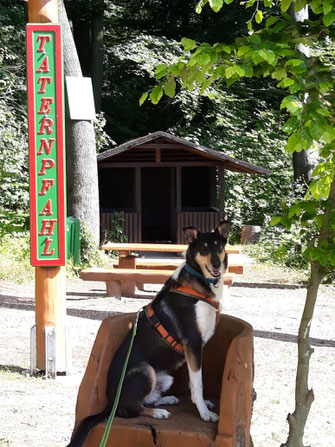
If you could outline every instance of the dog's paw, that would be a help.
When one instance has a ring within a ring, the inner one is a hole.
[[[175,405],[179,404],[180,400],[177,397],[173,396],[164,396],[156,402],[156,405]]]
[[[219,420],[219,416],[215,413],[209,410],[207,410],[200,415],[203,420],[207,422],[217,422]]]
[[[213,410],[215,406],[210,400],[205,400],[205,403],[207,407],[209,410]]]
[[[153,410],[153,417],[157,419],[168,419],[171,415],[171,413],[164,409],[160,409],[156,408],[154,409]]]

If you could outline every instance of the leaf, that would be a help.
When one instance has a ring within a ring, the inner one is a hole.
[[[262,11],[258,10],[255,16],[255,19],[256,23],[260,24],[262,22],[263,18],[263,16]]]
[[[141,106],[146,100],[148,96],[148,92],[145,92],[141,97],[139,100],[139,105]]]
[[[329,257],[331,265],[335,265],[335,249],[332,249],[329,253]]]
[[[313,262],[314,261],[318,260],[321,254],[321,250],[315,247],[314,247],[310,249],[310,258]]]
[[[323,21],[324,25],[328,27],[329,26],[335,21],[335,11],[333,11],[323,16]]]
[[[266,27],[267,28],[268,28],[272,25],[277,22],[278,19],[276,17],[272,16],[271,16],[267,18],[265,23]]]
[[[210,56],[206,53],[201,53],[196,56],[198,64],[203,67],[207,65],[211,62],[211,60]]]
[[[277,70],[271,73],[272,78],[279,80],[280,80],[287,76],[287,71],[283,68],[279,70]]]
[[[309,130],[311,135],[315,141],[319,141],[324,132],[324,130],[317,122],[313,121],[312,121],[310,125]]]
[[[194,49],[197,45],[196,41],[195,41],[191,39],[186,38],[182,38],[181,40],[181,44],[183,45],[185,51],[190,51]]]
[[[298,66],[304,63],[301,59],[291,59],[287,61],[285,65],[288,66]]]
[[[157,85],[150,94],[150,99],[152,103],[156,105],[160,100],[163,95],[163,89],[161,85]]]
[[[283,216],[282,218],[281,216],[281,223],[288,229],[290,229],[291,225],[291,223],[288,217]]]
[[[301,137],[297,134],[295,133],[290,136],[287,143],[286,150],[291,153],[296,152],[294,151],[299,152],[302,150],[301,143]]]
[[[230,4],[235,0],[224,0],[225,3],[229,5]]]
[[[303,9],[306,5],[306,0],[295,0],[294,4],[294,8],[295,12],[298,12]]]
[[[279,224],[281,220],[281,216],[275,216],[271,218],[270,222],[270,226],[274,226],[278,224],[278,222]]]
[[[239,47],[239,48],[237,53],[238,57],[242,57],[243,56],[248,52],[250,51],[251,47],[247,46],[243,46]]]
[[[155,77],[157,80],[163,77],[167,72],[167,68],[165,64],[161,64],[157,66],[155,70]]]
[[[293,0],[282,0],[280,4],[280,7],[282,12],[286,12],[288,9],[292,1]]]
[[[255,51],[252,55],[252,58],[255,65],[257,65],[262,62],[264,61],[264,59],[259,53],[259,51]]]
[[[281,109],[286,108],[292,115],[296,115],[302,110],[303,106],[303,105],[296,96],[292,95],[288,95],[290,96],[285,97],[282,102],[280,108]]]
[[[225,77],[228,79],[235,75],[235,71],[233,67],[232,66],[225,68]]]
[[[329,12],[331,12],[333,8],[333,5],[330,3],[324,2],[323,5],[323,12],[326,16]]]
[[[316,109],[317,113],[323,116],[327,116],[330,117],[331,115],[331,114],[328,109],[327,109],[324,107],[320,107]]]
[[[273,52],[272,50],[262,49],[261,48],[258,52],[259,55],[267,62],[271,65],[273,65],[276,63],[277,57]]]
[[[301,208],[298,204],[294,204],[294,205],[290,207],[288,215],[289,220],[290,219],[294,216],[299,216],[301,212]]]
[[[222,8],[223,4],[223,0],[209,0],[209,3],[214,12],[217,12]]]
[[[170,78],[166,84],[164,86],[164,93],[171,98],[175,97],[176,83],[174,79],[174,78]]]

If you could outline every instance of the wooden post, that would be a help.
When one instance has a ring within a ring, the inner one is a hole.
[[[218,173],[219,191],[219,201],[220,213],[223,218],[225,218],[226,213],[225,212],[225,182],[224,167],[219,165],[218,169]]]
[[[57,371],[66,371],[66,347],[65,343],[66,333],[65,321],[66,313],[66,290],[65,267],[61,266],[53,266],[49,267],[36,267],[35,272],[35,302],[36,324],[36,333],[37,355],[36,364],[37,368],[44,371],[46,370],[45,348],[45,326],[56,326],[56,355],[57,363],[56,367]],[[30,23],[58,23],[58,4],[57,0],[28,0],[28,18]]]

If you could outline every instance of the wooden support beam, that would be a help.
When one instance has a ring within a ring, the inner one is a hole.
[[[225,184],[224,167],[220,166],[218,168],[219,192],[219,203],[220,211],[224,216],[225,212]]]

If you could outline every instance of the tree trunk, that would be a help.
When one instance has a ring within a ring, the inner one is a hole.
[[[303,150],[300,152],[294,152],[293,155],[294,182],[301,181],[307,184],[310,184],[313,170],[313,163],[311,157],[311,150]],[[301,11],[296,12],[294,8],[294,3],[291,3],[288,12],[295,22],[303,22],[304,20],[308,20],[309,17],[308,6],[305,6]],[[298,47],[301,53],[307,57],[309,57],[309,50],[304,44],[299,44]],[[308,102],[308,97],[306,97],[304,102]]]
[[[104,32],[103,28],[104,22],[104,4],[102,1],[101,4],[95,6],[92,17],[92,34],[91,57],[91,72],[94,94],[96,112],[100,112],[101,110],[102,83],[103,77],[103,42]]]
[[[66,122],[67,164],[67,184],[68,206],[68,214],[77,218],[85,224],[86,228],[93,237],[96,244],[99,244],[99,202],[98,179],[96,151],[95,137],[93,125],[90,121],[81,121],[71,120],[67,115]],[[82,77],[79,59],[69,24],[63,0],[59,0],[59,22],[63,25],[64,47],[64,73],[68,76]]]
[[[304,310],[300,325],[298,339],[298,362],[296,378],[295,405],[295,410],[293,414],[289,414],[287,418],[289,425],[289,433],[287,441],[280,447],[303,447],[303,438],[305,426],[314,397],[313,390],[308,388],[309,363],[313,350],[310,345],[310,330],[319,286],[324,275],[319,261],[311,261],[311,272],[307,292]],[[329,227],[331,223],[329,216],[325,215],[320,232],[318,240],[318,246],[329,237]],[[331,187],[329,197],[331,210],[335,207],[335,179],[334,177]]]

